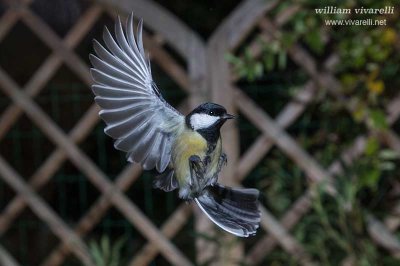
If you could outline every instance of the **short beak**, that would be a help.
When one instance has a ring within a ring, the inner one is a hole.
[[[226,120],[230,119],[234,119],[236,117],[234,115],[228,114],[224,114],[222,118]]]

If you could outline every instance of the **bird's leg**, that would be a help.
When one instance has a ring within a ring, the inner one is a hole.
[[[213,184],[217,183],[218,179],[218,176],[220,172],[221,171],[223,166],[227,164],[227,155],[224,153],[222,153],[219,159],[217,167],[217,170],[212,179],[212,180],[211,184]]]
[[[199,181],[200,180],[204,179],[204,165],[199,156],[195,155],[189,156],[190,179],[191,177],[190,183],[192,192],[193,190],[197,195],[201,190],[201,189]]]
[[[218,182],[218,178],[219,174],[222,169],[223,166],[227,164],[227,157],[225,153],[222,153],[219,159],[216,172],[214,174],[207,184],[209,185],[213,185]]]

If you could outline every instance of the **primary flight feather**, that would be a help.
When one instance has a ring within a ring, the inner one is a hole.
[[[126,152],[128,161],[140,163],[145,170],[156,169],[160,174],[153,182],[153,187],[168,191],[179,189],[179,197],[188,201],[194,201],[213,222],[223,229],[235,235],[244,237],[255,234],[260,222],[260,213],[258,209],[258,189],[235,189],[222,186],[218,182],[218,175],[227,160],[222,148],[220,129],[226,120],[234,118],[228,114],[223,106],[212,103],[204,103],[185,116],[180,113],[165,101],[152,78],[150,63],[145,54],[142,39],[142,21],[139,22],[136,39],[133,28],[133,14],[128,17],[125,35],[120,19],[115,23],[114,38],[107,28],[104,29],[103,38],[105,46],[94,40],[94,48],[96,55],[90,54],[90,60],[93,66],[91,73],[95,83],[92,87],[96,103],[102,108],[99,114],[106,124],[105,133],[115,139],[114,145],[116,149]]]

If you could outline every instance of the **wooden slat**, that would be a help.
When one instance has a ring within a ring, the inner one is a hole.
[[[27,83],[24,90],[28,95],[34,97],[40,92],[48,81],[56,72],[62,63],[61,57],[57,55],[55,50],[55,53],[46,59],[42,65],[38,69]],[[95,6],[93,6],[82,16],[67,35],[64,42],[67,48],[74,48],[85,35],[100,15],[101,9]],[[21,116],[22,112],[20,108],[14,104],[10,105],[0,117],[0,140],[2,139],[17,119]],[[76,60],[83,61],[78,59]]]
[[[205,45],[199,35],[193,31],[170,12],[154,1],[138,0],[133,1],[129,0],[121,0],[117,1],[111,0],[97,0],[95,1],[102,4],[113,10],[127,14],[132,12],[136,18],[143,18],[143,19],[148,27],[162,36],[168,44],[172,47],[188,61],[190,60],[194,60],[199,56],[193,57],[192,46],[201,47]]]
[[[262,217],[261,225],[268,230],[268,231],[274,238],[278,240],[278,241],[285,251],[286,251],[297,260],[299,264],[306,265],[314,265],[315,263],[311,261],[311,259],[304,248],[300,245],[296,239],[292,237],[284,227],[268,212],[265,208],[261,206],[260,208]]]
[[[56,52],[57,56],[60,56],[69,68],[73,72],[85,82],[89,87],[92,83],[92,78],[91,78],[88,66],[72,51],[64,44],[53,30],[47,25],[38,17],[27,9],[24,9],[19,11],[21,15],[21,18],[26,25],[45,43],[54,51]]]
[[[235,48],[252,28],[266,11],[274,7],[278,1],[251,0],[247,0],[238,5],[235,9],[217,28],[210,38],[207,48],[207,58],[208,70],[207,74],[210,80],[211,96],[211,100],[224,106],[230,113],[235,114],[236,110],[230,84],[229,67],[228,63],[225,59],[225,54]],[[239,133],[236,123],[232,122],[226,124],[221,132],[223,141],[223,149],[229,159],[227,166],[220,175],[219,179],[225,184],[231,186],[234,182],[234,176],[235,166],[238,160],[239,154]],[[207,250],[207,254],[198,258],[198,263],[203,263],[216,255],[218,251],[219,264],[224,263],[233,263],[242,259],[244,250],[242,244],[231,236],[225,235],[223,242],[220,246],[219,250],[211,245],[207,241],[199,240],[198,245],[198,249]],[[204,231],[208,230],[204,217],[200,225],[204,227]],[[210,227],[209,221],[207,226]]]
[[[229,52],[235,49],[244,39],[247,35],[259,21],[268,11],[273,9],[280,2],[275,0],[249,0],[241,2],[235,9],[218,27],[215,31],[210,38],[209,43],[209,47],[211,47],[218,43],[222,41],[225,43],[224,52]],[[224,54],[219,54],[219,56],[223,56]]]
[[[46,183],[62,164],[66,158],[65,154],[60,148],[48,158],[30,179],[30,184],[34,189],[38,189]],[[49,57],[34,75],[34,76],[28,83],[25,89],[28,95],[33,96],[38,93],[41,88],[61,64],[60,58],[54,55]],[[93,7],[89,9],[72,29],[66,37],[65,41],[67,45],[72,47],[76,45],[97,18],[100,13],[100,8]],[[77,142],[81,141],[90,131],[99,119],[97,114],[99,110],[94,104],[82,118],[71,132],[71,137],[72,141]],[[9,225],[26,205],[21,197],[15,197],[5,208],[3,212],[0,216],[0,236],[4,233]],[[4,112],[0,119],[0,140],[7,132],[12,125],[23,112],[17,105],[13,104]]]
[[[390,215],[388,215],[385,219],[384,223],[387,228],[392,232],[396,231],[400,225],[400,202],[398,201],[395,207],[390,211]]]
[[[18,262],[12,257],[2,245],[0,245],[0,265],[11,266],[19,266]]]
[[[141,15],[156,33],[154,39],[145,35],[145,43],[161,67],[184,89],[191,94],[190,100],[192,108],[198,102],[212,97],[233,112],[237,106],[263,133],[246,152],[238,164],[238,133],[236,127],[228,124],[223,133],[225,142],[230,142],[230,146],[226,147],[231,163],[237,167],[229,166],[222,179],[228,184],[237,185],[236,181],[244,178],[247,174],[268,151],[275,144],[298,164],[313,181],[320,182],[343,170],[341,164],[336,160],[326,172],[283,130],[301,114],[312,97],[311,91],[315,90],[314,84],[327,86],[332,94],[339,99],[345,99],[340,93],[340,84],[327,67],[322,73],[316,66],[316,61],[300,46],[296,44],[289,49],[289,55],[313,78],[300,93],[306,97],[304,102],[291,101],[274,121],[270,118],[239,90],[234,89],[234,98],[230,95],[232,78],[223,56],[237,47],[258,22],[267,37],[267,41],[280,36],[279,28],[295,13],[299,10],[300,6],[292,5],[278,15],[273,23],[263,17],[266,12],[276,6],[279,1],[249,0],[243,2],[218,29],[210,40],[207,58],[205,52],[206,46],[197,35],[157,4],[141,0],[134,1],[124,0],[115,3],[110,0],[97,0],[109,5],[126,10],[132,10]],[[91,84],[88,68],[71,49],[87,31],[90,27],[88,23],[86,28],[77,28],[68,43],[68,37],[63,43],[58,37],[42,20],[21,5],[7,11],[0,21],[0,42],[20,17],[55,52],[36,73],[25,88],[27,94],[19,92],[16,84],[0,69],[0,83],[5,91],[17,104],[10,107],[0,119],[0,140],[24,110],[28,115],[58,147],[58,148],[33,176],[32,188],[36,188],[48,181],[62,162],[68,157],[100,190],[103,194],[83,217],[75,229],[76,236],[86,234],[96,225],[109,207],[115,206],[151,241],[131,260],[131,265],[146,265],[161,250],[170,262],[185,266],[190,263],[169,241],[183,225],[190,212],[188,206],[182,205],[164,224],[160,232],[151,223],[122,193],[135,181],[141,170],[134,167],[128,167],[119,176],[115,184],[110,183],[103,173],[74,144],[84,137],[98,118],[96,107],[92,107],[87,114],[74,128],[68,138],[27,95],[32,96],[38,93],[63,61],[87,84]],[[254,263],[279,244],[303,265],[308,265],[313,262],[299,243],[289,234],[289,230],[310,210],[314,190],[311,186],[295,203],[279,222],[262,206],[262,226],[271,233],[262,239],[252,250],[246,261]],[[394,254],[398,254],[398,242],[389,231],[376,225],[383,226],[380,222],[374,220],[369,229],[373,239]],[[11,216],[0,216],[0,235],[4,233],[9,224],[24,207],[26,199],[19,194],[8,206],[3,213]],[[183,55],[188,65],[188,74],[161,48],[156,36],[161,36],[175,49]],[[66,242],[56,248],[43,265],[60,265],[71,249],[78,255],[77,251]],[[356,139],[353,146],[342,155],[346,164],[350,164],[364,149],[367,137],[361,136]],[[390,130],[379,135],[394,149],[400,150],[400,138]],[[388,119],[391,124],[398,118],[400,95],[388,106],[389,114]],[[13,171],[0,161],[0,171],[10,174],[6,170]],[[227,256],[241,258],[241,250],[237,249],[232,253]],[[40,200],[31,190],[27,197],[33,196]],[[384,239],[378,232],[386,232]],[[329,186],[330,192],[334,194],[334,188]],[[261,50],[256,47],[254,51],[258,54]],[[232,99],[242,96],[239,102]],[[86,128],[82,123],[88,118]],[[92,23],[97,19],[97,15],[92,18]],[[210,70],[207,77],[207,64]],[[73,233],[66,227],[67,233]],[[347,108],[352,111],[353,105]],[[82,132],[74,134],[75,130]]]
[[[0,42],[2,42],[3,41],[5,37],[15,24],[16,24],[20,17],[18,12],[16,12],[15,7],[16,5],[20,8],[25,8],[34,0],[28,0],[12,1],[6,0],[8,1],[2,1],[7,3],[4,3],[10,6],[9,7],[3,15],[0,20]]]
[[[276,118],[276,123],[284,129],[290,126],[304,111],[308,103],[312,101],[316,88],[313,82],[308,82],[294,97],[294,99],[288,104],[285,107],[278,115]],[[273,147],[274,143],[267,135],[263,134],[262,136],[258,137],[256,141],[245,152],[240,159],[236,169],[236,180],[242,180],[259,162],[272,147]],[[237,97],[236,101],[241,101],[241,99]]]
[[[2,179],[24,198],[34,213],[49,226],[50,230],[64,242],[84,264],[89,266],[94,265],[92,262],[86,246],[82,240],[73,232],[69,228],[45,202],[35,194],[23,180],[8,164],[0,155],[0,174]]]
[[[388,230],[386,226],[373,216],[374,215],[369,214],[366,219],[367,223],[367,230],[373,240],[378,244],[386,249],[390,252],[392,256],[398,259],[400,258],[400,242],[397,236]]]
[[[107,194],[103,193],[101,196],[83,216],[79,221],[77,225],[74,229],[75,233],[80,236],[83,237],[97,225],[112,205],[112,203],[110,199],[112,191]],[[115,182],[115,186],[122,191],[126,191],[139,177],[142,169],[139,165],[135,164],[136,165],[130,164],[132,165],[127,166],[123,172],[117,177]],[[62,264],[66,256],[69,254],[70,250],[68,246],[62,243],[52,251],[50,251],[48,257],[40,264],[43,266],[54,266]]]
[[[279,1],[244,1],[218,28],[211,38],[208,46],[209,70],[209,74],[211,78],[211,85],[213,96],[213,100],[225,106],[229,112],[235,112],[235,106],[241,107],[233,99],[240,99],[240,96],[233,92],[230,82],[232,80],[229,76],[229,68],[224,56],[226,53],[231,51],[241,42],[267,10],[272,9]],[[269,228],[271,233],[275,233],[283,248],[291,253],[298,258],[301,263],[306,265],[309,264],[308,256],[302,247],[289,235],[286,232],[264,208],[263,210],[262,223],[264,227]],[[235,170],[233,166],[237,164],[239,149],[237,144],[239,140],[237,128],[235,125],[229,124],[223,127],[222,135],[225,144],[224,149],[229,158],[228,169],[225,170],[220,178],[223,183],[230,185],[234,183]],[[232,249],[229,256],[240,260],[242,256],[239,250]]]
[[[193,32],[184,25],[175,17],[167,12],[158,4],[146,1],[121,1],[116,3],[109,0],[99,0],[108,6],[114,9],[116,6],[124,11],[128,10],[132,10],[132,12],[146,21],[146,26],[148,26],[162,36],[168,43],[186,59],[187,66],[189,74],[189,80],[182,75],[183,71],[180,71],[176,64],[172,64],[174,77],[178,79],[182,85],[190,84],[190,100],[189,104],[192,109],[198,104],[207,100],[208,88],[206,78],[206,59],[204,42],[199,38],[197,34]],[[210,233],[212,229],[210,221],[195,206],[196,226],[198,232]],[[201,239],[199,239],[196,244],[198,248],[197,254],[201,257],[209,251],[213,252],[216,249]],[[166,63],[170,58],[164,56],[163,61],[159,62],[160,66],[167,66]],[[159,57],[164,55],[158,54]],[[171,70],[166,71],[171,73]],[[203,256],[208,258],[208,255]]]
[[[343,89],[340,81],[336,79],[334,75],[326,70],[326,69],[321,72],[317,71],[316,62],[312,56],[304,49],[299,45],[293,45],[288,52],[296,63],[303,67],[316,83],[317,83],[322,87],[326,88],[328,92],[338,100],[342,102],[350,114],[354,113],[356,106],[350,101],[347,98],[343,93]],[[389,146],[396,151],[400,151],[400,139],[390,128],[379,132],[378,136],[380,137],[382,141],[386,141]],[[396,120],[393,114],[400,109],[394,107],[399,101],[399,94],[393,101],[388,110],[389,114],[388,119],[389,122]],[[370,131],[375,132],[376,130],[370,124],[366,117],[363,121],[364,123]],[[384,227],[384,224],[379,221],[370,224],[373,225],[378,223]],[[385,229],[386,231],[381,233],[386,235],[390,234],[390,231]],[[387,248],[392,252],[395,252],[384,245],[383,246]],[[272,30],[277,30],[272,27]],[[269,27],[271,31],[270,24]]]
[[[80,220],[74,230],[80,236],[84,236],[96,226],[109,208],[112,207],[112,203],[108,194],[102,194],[102,195],[89,210]],[[131,164],[125,168],[125,170],[116,178],[115,185],[118,188],[122,191],[126,191],[137,179],[141,172],[141,167],[137,164]],[[41,265],[46,266],[53,266],[60,265],[69,253],[69,248],[65,245],[61,244],[55,248]],[[138,256],[142,255],[143,258],[147,255],[146,259],[149,260],[159,251],[157,247],[151,244],[153,251],[147,254],[142,254],[138,253]],[[183,224],[175,224],[175,234]],[[179,111],[185,110],[186,105],[184,104],[178,107]],[[177,209],[170,219],[176,216],[181,210]],[[168,238],[173,235],[167,235]],[[169,221],[165,222],[169,224]]]
[[[298,64],[304,68],[308,73],[318,84],[322,84],[325,86],[329,86],[331,92],[337,97],[342,97],[339,92],[338,88],[340,87],[339,83],[331,74],[327,73],[322,74],[317,72],[316,68],[316,64],[313,58],[303,49],[299,45],[294,45],[289,51],[290,54]],[[311,205],[312,191],[307,190],[307,192],[299,199],[287,213],[281,221],[286,228],[290,228],[295,225],[302,215],[306,214]],[[252,250],[246,260],[252,263],[256,263],[272,249],[276,243],[276,240],[269,237],[264,237]],[[348,158],[353,156],[358,157],[363,150],[366,141],[365,137],[358,137],[353,148],[346,152]],[[276,37],[280,34],[273,24],[268,20],[264,18],[261,23],[265,33],[272,34],[272,37]],[[399,95],[388,106],[388,111],[389,113],[388,120],[393,123],[396,119],[397,104],[399,101]],[[340,163],[336,162],[330,167],[330,173],[342,171]],[[352,106],[348,106],[349,110],[352,110]],[[392,134],[389,139],[394,139]],[[349,153],[353,153],[350,157]],[[301,209],[297,207],[301,205]],[[330,61],[331,56],[327,61]],[[325,65],[331,65],[326,63],[325,63]]]
[[[313,195],[313,189],[309,188],[288,210],[280,221],[285,228],[289,230],[293,228],[301,218],[303,216],[308,212],[311,207],[311,202]],[[350,147],[343,152],[340,157],[340,160],[334,161],[329,168],[328,171],[331,175],[338,175],[343,172],[342,161],[349,167],[357,158],[363,154],[367,141],[367,136],[358,136]],[[266,236],[256,244],[249,252],[246,261],[251,265],[259,263],[277,244],[277,240],[270,236]],[[397,109],[397,112],[390,113],[390,117],[389,124],[393,124],[400,116],[400,109]],[[392,108],[393,104],[397,102],[400,95],[397,95],[388,105],[387,109]]]
[[[101,192],[106,194],[111,193],[111,199],[113,203],[136,227],[147,238],[159,247],[165,257],[172,263],[179,265],[191,265],[190,261],[171,243],[162,235],[142,212],[108,180],[108,179],[91,161],[88,157],[79,150],[51,120],[32,100],[19,90],[17,85],[5,74],[4,70],[0,69],[0,83],[3,90],[13,101],[21,107],[32,120],[45,134],[52,141],[57,145],[63,148],[74,165],[84,173],[88,178]]]
[[[153,59],[177,84],[181,86],[182,89],[188,93],[190,93],[190,81],[188,75],[173,57],[166,52],[163,48],[163,43],[165,42],[160,42],[161,35],[156,33],[153,37],[144,31],[142,36],[144,44],[149,54],[151,60],[153,63]],[[115,20],[117,18],[117,14],[112,10],[109,9],[108,12]],[[126,17],[119,15],[122,20],[126,20]]]
[[[287,133],[283,131],[279,125],[275,122],[265,113],[247,96],[239,89],[235,89],[235,96],[242,100],[237,102],[237,103],[242,113],[256,126],[265,134],[269,136],[283,152],[287,155],[300,167],[306,172],[310,179],[317,182],[325,179],[327,180],[331,180],[330,174],[320,167],[317,162],[298,145]],[[330,193],[335,193],[335,188],[328,183],[327,184],[327,188]]]
[[[8,33],[17,22],[19,18],[19,17],[18,13],[12,10],[8,9],[5,14],[1,17],[0,22],[0,42],[2,42],[7,35]]]
[[[190,93],[190,80],[186,73],[180,65],[169,55],[155,39],[158,36],[151,37],[144,33],[143,37],[146,48],[147,48],[152,59],[177,83],[185,92]]]
[[[63,149],[59,148],[51,154],[48,158],[30,178],[29,183],[32,189],[37,190],[45,185],[61,166],[67,158],[66,154]],[[71,141],[77,143],[83,140],[98,121],[98,112],[99,110],[97,106],[93,105],[81,119],[71,132],[70,135]],[[9,202],[0,216],[0,236],[4,234],[13,221],[24,208],[26,203],[22,195],[18,195]]]
[[[283,216],[280,221],[281,224],[285,229],[290,230],[295,226],[306,213],[308,213],[312,206],[312,200],[315,194],[316,185],[307,189],[305,193],[295,201],[295,202]],[[328,170],[331,175],[339,175],[343,170],[341,165],[343,161],[347,165],[351,165],[355,159],[361,155],[364,151],[367,138],[364,136],[359,136],[350,148],[345,150],[341,155],[339,160],[332,163]],[[264,237],[256,244],[252,248],[248,253],[245,261],[251,265],[257,264],[268,254],[273,250],[278,243],[278,239],[270,235]]]
[[[161,231],[166,237],[171,238],[180,230],[187,221],[191,213],[192,207],[184,203],[183,202],[171,216],[162,226]],[[158,249],[150,243],[146,244],[128,264],[128,265],[133,266],[142,266],[149,265],[154,258],[158,253]]]

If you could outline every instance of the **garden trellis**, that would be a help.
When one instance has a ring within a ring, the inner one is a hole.
[[[187,257],[171,240],[184,226],[191,214],[195,215],[197,220],[196,229],[207,234],[213,226],[189,205],[182,203],[159,228],[124,194],[135,182],[142,172],[138,165],[128,164],[113,182],[98,166],[97,162],[87,156],[78,145],[87,137],[99,121],[97,106],[93,103],[70,131],[66,132],[58,126],[34,100],[63,63],[89,88],[92,83],[88,66],[76,53],[74,49],[104,13],[115,17],[116,12],[124,16],[132,11],[135,16],[144,18],[144,26],[152,31],[144,36],[145,46],[150,53],[153,64],[160,66],[188,96],[179,107],[184,113],[201,101],[210,100],[220,103],[230,110],[246,117],[261,133],[251,146],[239,157],[239,132],[236,124],[230,124],[223,130],[224,148],[230,161],[220,180],[227,185],[240,186],[247,175],[272,148],[276,147],[302,169],[310,181],[308,188],[278,221],[265,207],[261,206],[262,219],[261,226],[266,233],[245,255],[240,241],[222,248],[226,250],[226,255],[244,261],[251,265],[260,263],[278,245],[303,265],[315,264],[305,248],[289,232],[309,211],[319,183],[323,182],[328,193],[337,193],[331,182],[342,170],[342,161],[349,165],[361,155],[365,148],[368,136],[361,135],[355,138],[352,146],[341,154],[341,160],[335,161],[326,170],[284,130],[299,118],[312,100],[319,87],[325,87],[334,98],[345,99],[341,91],[341,85],[331,70],[338,60],[335,54],[329,56],[321,70],[317,68],[316,60],[298,44],[292,45],[288,53],[292,60],[308,74],[309,79],[277,116],[273,119],[236,85],[237,79],[225,57],[226,53],[233,53],[256,28],[259,32],[247,47],[256,58],[261,52],[259,37],[267,42],[279,37],[280,29],[301,7],[295,4],[281,11],[273,17],[269,13],[280,1],[244,0],[223,22],[206,43],[196,33],[163,8],[151,1],[101,0],[93,1],[62,40],[38,15],[30,9],[31,0],[6,1],[8,8],[0,18],[0,42],[4,40],[18,22],[22,22],[45,44],[51,49],[51,53],[22,88],[6,73],[7,65],[0,66],[0,88],[12,102],[0,116],[0,141],[5,137],[15,122],[24,114],[40,129],[56,148],[31,177],[22,177],[4,158],[0,157],[0,178],[17,193],[0,214],[0,236],[4,235],[23,210],[28,207],[41,219],[60,240],[60,244],[50,250],[41,265],[61,265],[70,254],[86,265],[94,265],[89,253],[85,237],[101,220],[109,208],[116,208],[149,242],[132,256],[129,265],[148,265],[159,253],[174,265],[194,265]],[[61,166],[68,159],[99,191],[101,195],[87,210],[86,214],[72,224],[63,220],[36,192],[48,183]],[[375,242],[396,257],[400,251],[400,243],[393,233],[400,223],[399,217],[389,217],[383,222],[370,215],[368,226],[368,231]],[[387,107],[387,121],[392,124],[400,117],[400,95],[396,95]],[[380,134],[380,138],[393,149],[400,152],[400,139],[394,131],[390,129]],[[197,240],[197,260],[204,261],[216,251],[203,240]],[[18,260],[0,243],[0,262],[18,265]],[[181,66],[165,46],[171,46],[185,61],[186,69]],[[355,107],[349,102],[346,107],[351,113]]]

